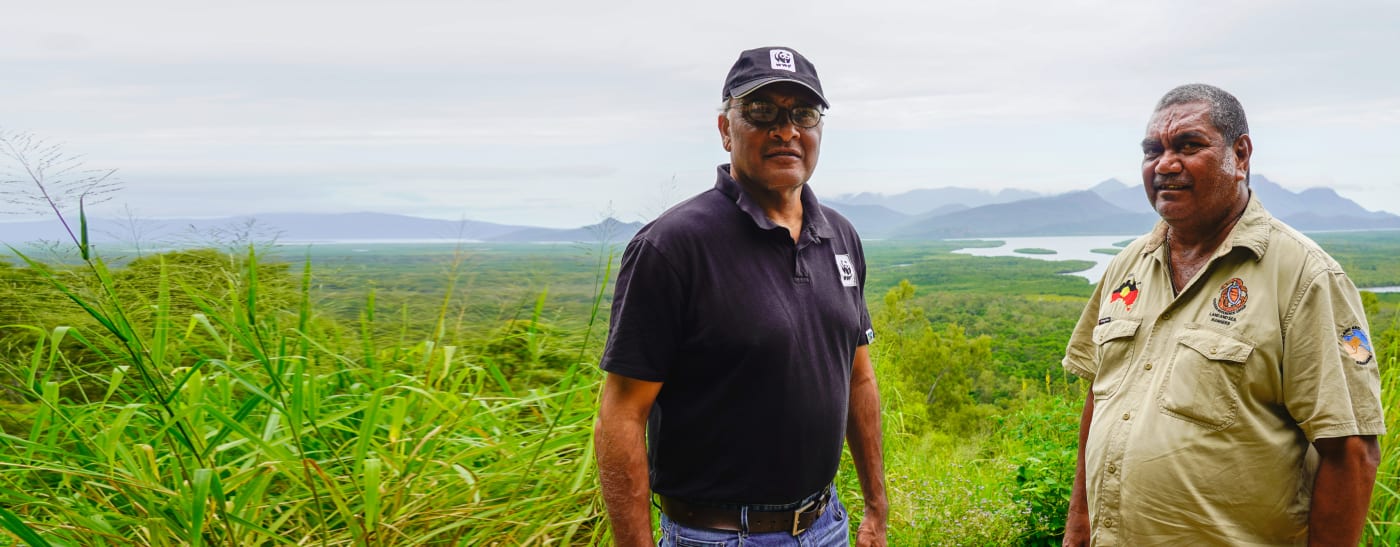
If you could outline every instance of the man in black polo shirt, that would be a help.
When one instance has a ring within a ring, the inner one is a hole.
[[[878,392],[867,345],[874,337],[862,292],[866,269],[860,240],[848,220],[820,204],[806,183],[817,165],[826,100],[813,65],[791,48],[769,47],[742,52],[725,81],[718,130],[732,163],[719,166],[715,187],[676,206],[642,229],[626,248],[617,282],[609,335],[601,366],[607,373],[595,435],[602,490],[618,545],[651,545],[650,492],[657,493],[662,510],[661,545],[691,541],[757,545],[848,545],[846,514],[832,487],[844,440],[850,444],[866,505],[857,544],[884,545],[887,507],[884,488]]]

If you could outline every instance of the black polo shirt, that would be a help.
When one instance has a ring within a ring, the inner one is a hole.
[[[863,294],[865,263],[859,238],[849,221],[819,204],[809,187],[803,187],[804,226],[796,244],[786,228],[774,224],[721,165],[715,187],[673,207],[639,232],[625,250],[616,285],[609,336],[600,367],[611,373],[664,384],[649,417],[648,430],[651,488],[660,495],[722,503],[768,504],[794,502],[826,486],[836,474],[845,433],[851,368],[856,348],[873,336]]]

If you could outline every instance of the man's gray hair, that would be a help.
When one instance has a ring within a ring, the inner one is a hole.
[[[1156,105],[1154,112],[1158,112],[1167,107],[1181,104],[1204,103],[1208,106],[1209,117],[1216,130],[1220,132],[1228,143],[1233,143],[1242,135],[1249,133],[1246,117],[1241,104],[1233,95],[1217,87],[1206,84],[1195,83],[1178,86],[1165,94]]]

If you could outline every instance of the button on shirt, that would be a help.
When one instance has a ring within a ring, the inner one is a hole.
[[[1095,545],[1305,545],[1316,459],[1310,443],[1318,438],[1384,434],[1377,363],[1359,293],[1337,263],[1313,242],[1270,216],[1253,197],[1243,215],[1212,259],[1177,296],[1172,291],[1163,223],[1125,248],[1112,262],[1083,313],[1069,343],[1063,365],[1070,372],[1092,381],[1094,411],[1085,449],[1087,499]]]

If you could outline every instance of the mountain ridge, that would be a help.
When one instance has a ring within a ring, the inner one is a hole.
[[[638,222],[626,223],[610,218],[593,225],[563,229],[501,224],[470,220],[451,221],[377,212],[355,212],[351,213],[272,213],[204,219],[116,219],[93,217],[88,218],[90,240],[96,242],[163,242],[198,246],[224,241],[267,242],[404,241],[432,240],[474,242],[553,242],[596,241],[599,237],[627,241],[642,225]],[[56,218],[43,220],[0,223],[0,243],[14,244],[38,241],[69,240],[68,232]]]
[[[872,193],[847,194],[822,202],[842,214],[868,239],[925,239],[990,237],[1135,234],[1148,230],[1157,220],[1140,187],[1109,178],[1086,189],[1048,195],[1014,189],[992,191],[953,187],[922,189],[889,196]],[[100,242],[182,242],[188,245],[208,244],[212,241],[280,241],[285,242],[429,240],[502,243],[595,241],[626,242],[644,225],[640,222],[624,222],[611,218],[579,228],[551,228],[493,223],[466,219],[454,221],[363,211],[350,213],[271,213],[207,219],[168,219],[160,220],[89,218],[89,239]],[[1272,215],[1304,231],[1400,229],[1400,216],[1383,211],[1371,211],[1327,188],[1310,188],[1294,193],[1261,175],[1251,176],[1251,187]],[[0,243],[15,244],[43,240],[68,240],[68,233],[56,219],[0,223]],[[957,197],[973,203],[949,201]]]
[[[1151,228],[1159,218],[1148,203],[1142,188],[1109,178],[1086,189],[1010,201],[997,201],[996,196],[1016,194],[952,187],[906,192],[889,196],[870,193],[860,194],[864,207],[895,207],[881,201],[899,202],[916,191],[918,200],[927,206],[935,195],[951,200],[971,195],[984,204],[975,206],[952,202],[944,202],[941,209],[921,214],[905,214],[898,222],[887,216],[876,222],[862,222],[863,214],[851,219],[863,237],[893,239],[1036,236],[1101,235],[1139,233]],[[1310,231],[1392,229],[1400,228],[1400,216],[1383,211],[1371,211],[1327,188],[1309,188],[1295,193],[1261,175],[1251,175],[1250,187],[1271,214],[1298,229]],[[851,206],[838,198],[826,203],[844,214]]]

